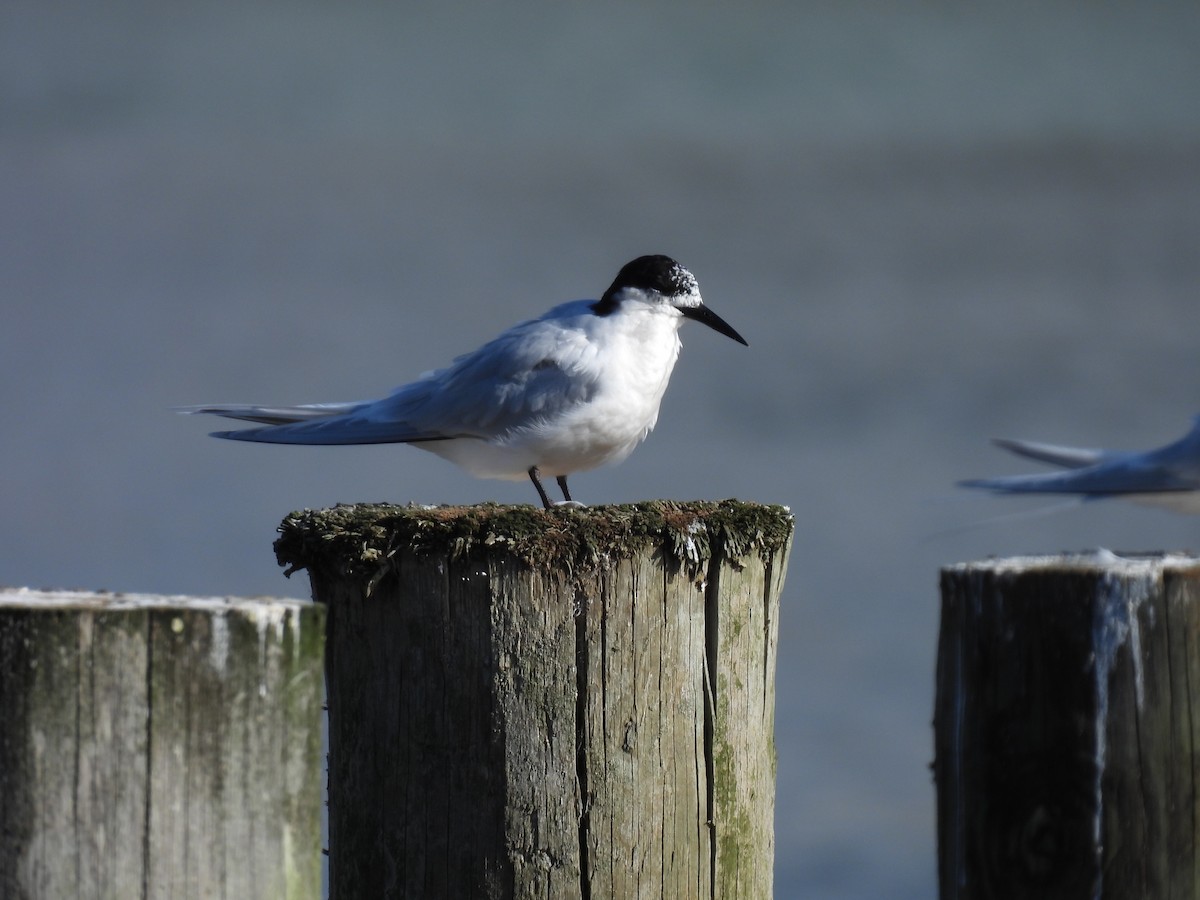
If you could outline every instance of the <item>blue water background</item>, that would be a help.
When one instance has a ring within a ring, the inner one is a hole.
[[[529,484],[474,481],[435,457],[405,448],[283,448],[221,443],[203,436],[213,423],[168,414],[174,404],[233,401],[294,402],[372,398],[561,300],[598,295],[628,258],[657,251],[674,255],[695,271],[709,304],[749,339],[749,350],[692,325],[655,434],[624,465],[574,477],[575,495],[589,502],[735,497],[790,505],[798,526],[780,629],[776,896],[833,900],[926,900],[936,894],[931,722],[939,565],[990,555],[1075,549],[1200,549],[1197,520],[1104,503],[973,529],[981,519],[1038,505],[969,495],[952,487],[956,478],[1031,470],[987,445],[994,434],[1119,448],[1150,446],[1181,434],[1200,407],[1200,8],[1194,3],[886,3],[602,4],[153,3],[7,0],[0,16],[0,430],[0,584],[178,593],[307,596],[303,580],[284,581],[270,551],[276,523],[290,510],[348,501],[531,502]]]

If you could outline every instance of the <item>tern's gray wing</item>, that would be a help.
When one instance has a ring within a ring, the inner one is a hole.
[[[1200,418],[1190,432],[1179,441],[1148,452],[1119,453],[1099,450],[1100,460],[1094,464],[1078,466],[1067,472],[970,480],[959,483],[963,486],[987,489],[1003,493],[1066,493],[1087,495],[1092,497],[1133,494],[1137,495],[1200,490]],[[1070,463],[1034,453],[1028,455],[1065,465]]]
[[[497,439],[514,430],[558,417],[595,394],[595,370],[587,364],[593,348],[580,329],[570,327],[570,312],[581,303],[557,307],[541,319],[518,324],[474,352],[457,358],[449,367],[431,373],[377,401],[361,403],[317,404],[293,407],[267,407],[243,405],[192,407],[180,411],[207,413],[262,423],[268,427],[213,433],[217,437],[246,441],[295,444],[361,444],[434,441],[467,437]]]
[[[597,386],[597,371],[590,363],[594,348],[581,330],[572,327],[559,306],[541,319],[519,324],[472,353],[457,358],[449,367],[433,373],[360,410],[362,414],[387,420],[409,422],[423,431],[450,437],[501,438],[512,431],[554,419],[594,397]]]

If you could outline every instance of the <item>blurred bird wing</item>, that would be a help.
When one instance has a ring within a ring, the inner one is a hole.
[[[1097,496],[1200,490],[1200,477],[1195,473],[1164,464],[1154,458],[1153,454],[1132,453],[1118,455],[1096,465],[1064,472],[970,480],[961,482],[962,486],[982,488],[1004,493],[1070,493]]]
[[[1200,490],[1200,417],[1196,417],[1189,433],[1175,442],[1147,452],[1121,452],[1064,447],[1027,441],[997,440],[997,444],[1019,455],[1067,467],[1072,471],[1064,472],[970,480],[959,483],[964,486],[982,488],[1007,493],[1075,493],[1095,496],[1110,495],[1150,494]]]
[[[1196,417],[1190,431],[1177,441],[1145,454],[1148,459],[1169,469],[1181,478],[1188,478],[1200,481],[1200,417]]]
[[[1111,455],[1109,451],[1094,449],[1069,447],[1037,442],[997,438],[993,443],[1020,456],[1069,468],[1081,468],[1094,465]]]

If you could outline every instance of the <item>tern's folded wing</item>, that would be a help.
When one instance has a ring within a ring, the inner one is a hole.
[[[581,333],[549,323],[535,321],[518,326],[471,354],[456,359],[452,365],[397,390],[392,395],[358,411],[367,418],[406,422],[423,432],[454,437],[499,438],[510,432],[556,418],[594,397],[598,383],[595,370],[589,363],[593,349]]]

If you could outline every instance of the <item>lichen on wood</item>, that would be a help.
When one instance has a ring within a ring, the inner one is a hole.
[[[530,506],[403,506],[387,504],[344,504],[327,509],[294,511],[281,524],[275,550],[280,565],[287,567],[287,574],[317,566],[345,575],[372,578],[401,550],[416,556],[445,556],[453,560],[494,547],[532,567],[548,570],[584,571],[657,541],[664,558],[698,573],[706,566],[716,545],[732,558],[756,553],[764,559],[778,552],[791,536],[793,518],[786,507],[726,500],[685,502],[651,501],[634,504],[545,510]]]

